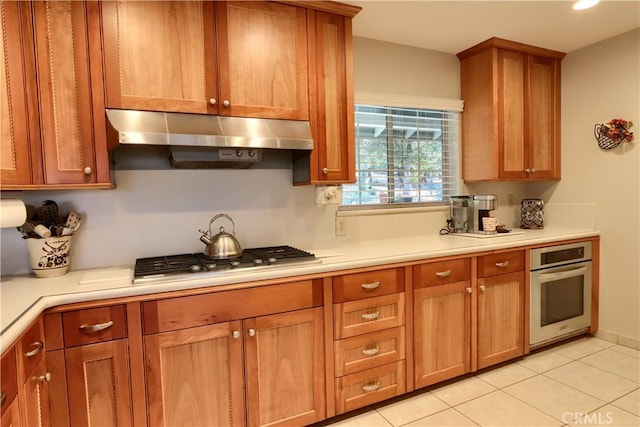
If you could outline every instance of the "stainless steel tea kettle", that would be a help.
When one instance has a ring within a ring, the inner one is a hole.
[[[223,259],[238,257],[242,254],[243,250],[235,235],[235,224],[230,216],[223,214],[219,214],[211,218],[208,232],[201,230],[199,230],[202,234],[199,240],[207,245],[203,255],[208,258]],[[232,234],[225,232],[224,227],[219,227],[219,233],[213,235],[211,228],[212,224],[218,219],[223,217],[227,218],[231,223],[233,227]]]

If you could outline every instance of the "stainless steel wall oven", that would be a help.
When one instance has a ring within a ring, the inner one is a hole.
[[[531,306],[530,315],[530,344],[532,348],[563,337],[574,335],[589,329],[591,322],[592,262],[591,263],[592,251],[591,242],[576,243],[535,249],[531,250],[530,277]]]

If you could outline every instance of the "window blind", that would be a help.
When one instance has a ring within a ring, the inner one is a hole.
[[[459,108],[455,101],[445,106],[451,109],[441,109],[391,106],[369,103],[356,103],[355,110],[356,151],[356,168],[357,184],[343,186],[343,207],[349,207],[381,205],[380,206],[434,203],[444,203],[447,197],[458,192],[459,174],[459,145],[458,140]],[[438,106],[444,106],[441,101]]]

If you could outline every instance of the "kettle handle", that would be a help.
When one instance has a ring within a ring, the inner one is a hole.
[[[227,218],[231,223],[233,227],[232,234],[235,235],[235,224],[231,217],[227,214],[221,213],[222,214],[218,214],[215,216],[210,220],[209,229],[209,236],[213,236],[211,229],[212,224],[218,219],[222,217]]]

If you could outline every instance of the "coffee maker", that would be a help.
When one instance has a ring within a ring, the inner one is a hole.
[[[497,195],[476,195],[450,196],[450,217],[448,221],[448,231],[451,233],[467,233],[484,234],[495,233],[495,231],[489,232],[484,231],[483,226],[482,218],[490,216],[490,211],[497,209]]]

